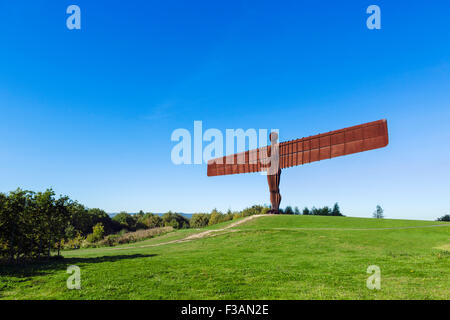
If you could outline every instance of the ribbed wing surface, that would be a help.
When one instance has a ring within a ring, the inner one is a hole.
[[[389,141],[387,123],[386,119],[355,126],[296,140],[284,142],[279,144],[280,164],[281,169],[305,164],[313,162],[380,148],[387,146]],[[215,159],[209,161],[207,171],[208,176],[213,176],[256,172],[265,171],[269,164],[270,146],[266,147],[228,156]]]

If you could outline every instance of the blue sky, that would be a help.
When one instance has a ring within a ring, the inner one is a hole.
[[[450,212],[450,27],[448,23],[449,1],[401,1],[151,1],[17,1],[0,2],[0,192],[6,192],[19,187],[36,191],[51,187],[58,193],[66,194],[90,207],[99,207],[109,211],[196,212],[214,209],[240,209],[253,204],[269,203],[268,187],[264,176],[253,174],[207,178],[206,165],[174,166],[169,155],[175,143],[170,141],[171,132],[179,127],[193,130],[193,121],[202,120],[204,129],[251,128],[279,128],[281,140],[298,138],[384,118],[388,119],[391,143],[387,148],[284,170],[281,179],[282,206],[324,206],[338,201],[345,215],[369,217],[379,203],[388,218],[434,219]],[[66,29],[66,8],[73,3],[81,7],[82,30]],[[366,9],[371,3],[381,7],[382,30],[368,30]]]

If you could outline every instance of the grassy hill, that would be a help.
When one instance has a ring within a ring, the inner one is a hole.
[[[65,252],[63,260],[18,267],[0,266],[0,299],[7,299],[450,299],[450,224],[429,221],[391,220],[333,217],[303,216],[266,216],[256,218],[235,226],[230,222],[207,228],[214,231],[188,241],[179,241],[206,230],[182,230],[145,241],[112,248],[85,249]],[[81,268],[82,290],[67,290],[66,285],[67,275],[66,268],[74,264]],[[367,269],[371,264],[381,267],[381,290],[370,290],[366,288]]]

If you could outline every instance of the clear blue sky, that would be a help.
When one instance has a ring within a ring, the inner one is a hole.
[[[192,129],[194,120],[202,120],[205,128],[279,128],[282,141],[380,119],[387,118],[390,131],[390,144],[387,148],[284,170],[281,179],[282,206],[330,206],[338,200],[345,215],[369,217],[379,203],[389,218],[433,219],[450,212],[450,46],[449,1],[178,1],[86,1],[32,1],[16,0],[0,2],[0,192],[6,192],[19,187],[36,191],[51,187],[58,193],[66,194],[90,207],[99,207],[109,211],[196,212],[214,209],[240,209],[253,204],[270,203],[265,176],[253,174],[207,178],[205,165],[175,166],[170,159],[172,131],[178,128]],[[69,31],[66,27],[66,7],[71,4],[80,5],[82,12],[82,31]],[[382,30],[367,30],[365,9],[372,4],[381,6]]]

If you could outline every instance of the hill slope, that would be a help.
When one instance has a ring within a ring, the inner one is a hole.
[[[264,216],[253,218],[236,225],[229,223],[207,228],[214,231],[196,230],[182,230],[149,240],[116,248],[100,248],[65,252],[63,261],[24,267],[1,267],[0,297],[4,299],[450,299],[450,271],[450,224],[425,221],[363,219],[357,218],[297,216]],[[81,269],[82,290],[67,290],[66,285],[67,276],[66,268],[71,265],[78,265]],[[370,290],[366,288],[367,267],[375,264],[381,268],[381,290]]]

